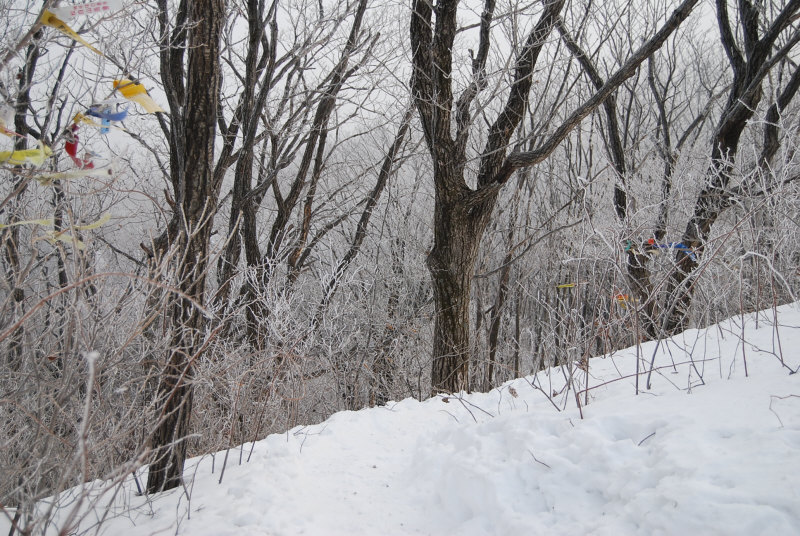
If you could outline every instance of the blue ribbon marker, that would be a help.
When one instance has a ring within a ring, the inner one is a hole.
[[[91,106],[87,112],[87,115],[93,116],[101,119],[101,124],[104,128],[101,128],[101,134],[105,134],[109,132],[110,122],[113,121],[122,121],[128,116],[127,108],[121,111],[115,112],[106,107]]]

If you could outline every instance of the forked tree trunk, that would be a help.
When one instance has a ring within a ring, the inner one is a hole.
[[[473,123],[471,109],[477,96],[486,86],[486,67],[495,0],[486,0],[481,18],[477,53],[472,54],[472,78],[458,99],[454,99],[451,74],[454,42],[458,29],[458,0],[439,0],[435,5],[425,0],[413,0],[410,30],[413,70],[411,86],[428,149],[433,159],[435,192],[434,221],[434,245],[427,262],[433,283],[436,310],[432,370],[432,391],[456,392],[469,389],[469,307],[472,274],[480,242],[500,190],[516,170],[537,164],[547,158],[576,126],[635,72],[639,65],[657,49],[688,15],[699,0],[684,0],[658,32],[630,57],[589,100],[579,107],[538,147],[531,151],[508,151],[509,143],[527,109],[534,71],[540,53],[564,5],[564,0],[546,1],[538,21],[520,48],[515,64],[513,78],[506,103],[489,130],[480,160],[476,189],[471,188],[464,179],[467,145]]]

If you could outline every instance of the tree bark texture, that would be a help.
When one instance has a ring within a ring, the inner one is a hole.
[[[209,242],[220,182],[214,180],[214,145],[219,94],[219,43],[225,17],[224,0],[197,0],[191,3],[188,61],[186,71],[185,101],[181,104],[174,94],[170,100],[172,117],[172,136],[184,133],[180,154],[173,154],[180,159],[180,166],[173,165],[173,183],[182,225],[176,241],[182,252],[177,268],[178,286],[182,293],[172,304],[170,312],[173,330],[167,362],[158,386],[159,419],[150,439],[154,454],[148,475],[147,492],[152,493],[174,488],[182,484],[183,467],[186,456],[193,395],[192,379],[193,363],[201,352],[204,326],[204,319],[199,305],[203,304],[207,269]],[[169,72],[161,75],[167,78],[175,74],[177,65],[171,65]]]
[[[456,392],[469,390],[470,355],[469,313],[473,270],[478,254],[481,238],[489,221],[495,201],[493,197],[480,205],[472,206],[456,200],[448,203],[437,202],[434,218],[434,246],[427,258],[427,264],[432,279],[436,309],[433,348],[432,387],[434,391]]]

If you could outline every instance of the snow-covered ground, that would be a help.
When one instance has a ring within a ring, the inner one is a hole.
[[[574,391],[586,388],[586,373],[575,368],[570,389],[566,389],[569,371],[555,369],[512,382],[485,394],[439,397],[422,402],[410,399],[378,408],[338,413],[320,425],[300,427],[229,452],[223,475],[224,452],[189,462],[187,490],[176,490],[151,498],[138,497],[132,484],[116,496],[111,515],[99,526],[101,533],[116,536],[162,534],[205,535],[497,535],[531,534],[800,535],[800,374],[791,374],[800,367],[800,305],[779,307],[777,325],[772,310],[735,318],[705,330],[691,330],[670,340],[640,345],[639,395],[635,377],[637,352],[635,348],[590,360],[588,406],[581,391],[579,409]],[[110,497],[103,497],[81,526],[94,532]],[[647,371],[655,354],[651,388],[647,389]],[[0,533],[8,533],[7,520],[1,520]]]

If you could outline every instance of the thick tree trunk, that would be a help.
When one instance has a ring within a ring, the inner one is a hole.
[[[470,359],[469,311],[473,270],[477,257],[481,239],[492,211],[494,200],[475,205],[461,199],[455,202],[438,202],[435,208],[434,247],[426,259],[433,283],[435,307],[432,377],[432,393],[469,391]]]
[[[193,369],[192,357],[196,350],[197,341],[202,320],[191,302],[180,298],[173,306],[173,317],[183,317],[181,325],[177,326],[170,342],[171,349],[167,364],[161,375],[158,390],[158,398],[161,410],[156,428],[151,437],[151,444],[154,449],[154,458],[149,467],[147,486],[147,492],[152,493],[175,488],[182,484],[183,467],[187,453],[187,440],[193,400],[193,387],[192,383]]]
[[[168,358],[158,387],[159,419],[150,438],[154,456],[148,473],[147,492],[152,493],[174,488],[181,485],[186,454],[193,395],[192,376],[194,362],[202,350],[204,320],[199,305],[203,305],[208,262],[209,244],[220,181],[214,180],[213,160],[219,92],[219,43],[225,17],[224,0],[197,0],[191,6],[189,46],[185,106],[172,106],[172,153],[178,162],[172,161],[173,180],[181,223],[177,244],[183,252],[176,269],[182,296],[176,298],[169,312],[174,326]],[[170,73],[176,72],[176,65],[171,65]],[[174,94],[170,105],[177,101]]]

